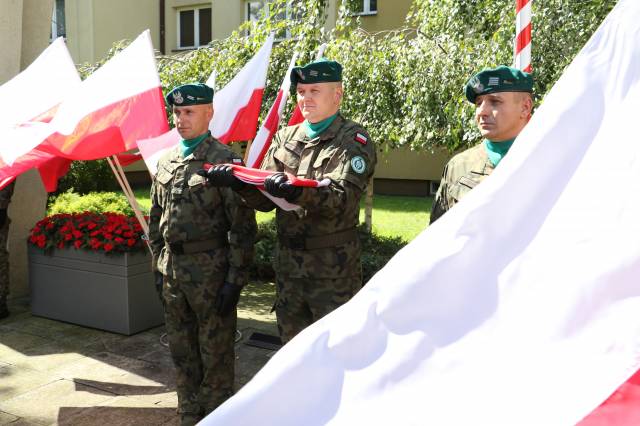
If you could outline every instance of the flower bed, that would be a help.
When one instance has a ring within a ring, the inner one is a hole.
[[[37,222],[30,232],[29,243],[36,247],[49,252],[54,249],[71,248],[110,253],[118,253],[142,251],[146,249],[142,237],[143,233],[141,225],[136,218],[117,213],[98,213],[84,212],[85,213],[59,214],[51,215]]]
[[[42,219],[32,229],[29,238],[29,278],[31,293],[31,311],[35,315],[129,335],[162,324],[164,319],[162,306],[154,285],[150,254],[143,239],[142,227],[135,218],[118,213],[95,213],[85,212],[55,214]]]

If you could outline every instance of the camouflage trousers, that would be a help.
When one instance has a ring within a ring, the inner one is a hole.
[[[358,275],[350,278],[329,278],[321,279],[277,277],[276,282],[276,301],[275,308],[279,332],[282,342],[286,343],[306,327],[323,317],[351,299],[362,286],[362,277]]]
[[[7,221],[1,229],[0,227],[0,303],[6,300],[9,294],[9,253],[7,247],[8,247],[9,219]]]
[[[166,326],[171,355],[176,369],[178,404],[178,413],[195,416],[204,416],[221,404],[233,394],[235,353],[234,344],[237,316],[235,311],[223,319],[216,314],[214,304],[216,294],[224,279],[222,275],[202,282],[191,282],[179,281],[165,276],[163,290]]]

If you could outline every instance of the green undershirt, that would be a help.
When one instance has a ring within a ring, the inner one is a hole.
[[[195,138],[189,139],[182,139],[180,142],[181,150],[182,148],[183,157],[186,157],[192,153],[196,149],[198,145],[208,137],[209,137],[210,133],[208,130],[207,132]]]
[[[496,167],[507,153],[511,147],[515,139],[516,138],[508,140],[502,141],[491,141],[487,139],[484,140],[484,145],[489,159],[492,165]]]
[[[334,120],[338,115],[337,113],[317,123],[310,123],[307,119],[303,122],[306,133],[308,137],[312,139],[316,137],[329,127]]]

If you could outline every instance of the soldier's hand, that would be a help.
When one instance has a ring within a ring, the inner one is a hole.
[[[294,201],[295,199],[299,197],[302,191],[302,187],[295,186],[290,183],[285,173],[279,172],[267,177],[264,182],[265,190],[270,194],[276,197],[283,198],[290,202]]]
[[[224,317],[228,316],[235,308],[239,300],[240,294],[242,288],[236,285],[231,283],[225,282],[219,289],[217,293],[215,304],[216,304],[216,311],[219,316]]]
[[[232,167],[224,164],[217,164],[206,170],[202,169],[197,171],[197,174],[206,178],[209,184],[216,187],[229,187],[236,191],[241,190],[246,184],[234,176]]]
[[[7,218],[7,209],[0,209],[0,228],[4,226],[6,224]]]

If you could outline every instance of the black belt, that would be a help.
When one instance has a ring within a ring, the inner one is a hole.
[[[283,235],[279,236],[279,241],[282,246],[292,249],[299,250],[309,250],[332,247],[357,240],[358,234],[356,229],[352,228],[344,231],[326,235],[309,237],[301,236],[289,236]]]
[[[186,242],[169,243],[168,245],[169,251],[173,254],[180,255],[197,253],[216,249],[228,246],[228,241],[221,239],[211,239],[207,240],[202,240],[198,241]]]

